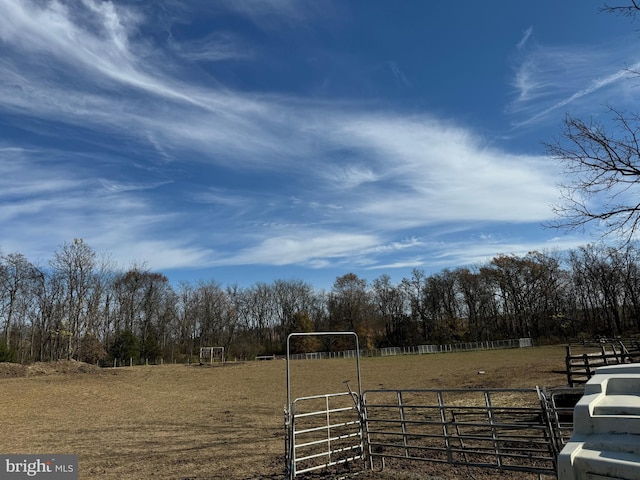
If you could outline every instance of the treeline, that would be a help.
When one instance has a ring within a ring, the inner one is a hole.
[[[166,276],[138,265],[120,272],[82,240],[75,240],[60,247],[46,267],[36,266],[20,253],[0,254],[0,360],[21,362],[74,359],[90,362],[133,362],[182,361],[198,354],[200,346],[224,346],[229,358],[251,358],[261,354],[283,353],[289,332],[356,331],[364,348],[477,341],[527,337],[562,340],[568,338],[635,333],[640,329],[640,251],[633,243],[617,249],[594,243],[563,254],[532,252],[525,256],[499,255],[487,263],[471,268],[446,269],[430,276],[418,269],[395,285],[385,273],[370,283],[350,272],[336,279],[330,291],[319,290],[303,280],[277,280],[242,288],[236,285],[224,286],[212,280],[172,286]],[[296,351],[331,350],[351,348],[338,339],[299,337],[294,347]]]

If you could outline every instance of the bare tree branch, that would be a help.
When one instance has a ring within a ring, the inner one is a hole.
[[[640,228],[640,116],[608,107],[612,117],[614,134],[610,133],[603,125],[592,121],[587,122],[571,116],[566,116],[560,140],[546,145],[549,156],[563,164],[568,183],[559,184],[562,199],[560,204],[552,206],[559,219],[547,225],[555,228],[582,229],[588,225],[595,225],[606,234],[620,235],[624,239],[631,240]]]
[[[618,15],[631,17],[634,19],[640,12],[640,3],[636,0],[631,0],[631,5],[618,6],[614,6],[606,4],[600,9],[601,12],[617,14]]]

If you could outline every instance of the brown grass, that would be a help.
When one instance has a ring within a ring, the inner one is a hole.
[[[3,434],[0,438],[0,453],[42,454],[49,453],[80,455],[80,479],[240,479],[281,478],[284,464],[283,409],[286,403],[285,362],[276,360],[219,366],[166,365],[97,370],[93,368],[40,367],[39,376],[6,376],[7,368],[0,370],[0,404]],[[565,385],[563,347],[535,347],[537,348],[362,359],[362,389],[397,388],[524,387]],[[291,362],[292,397],[346,391],[344,381],[349,379],[352,389],[358,388],[355,359]]]

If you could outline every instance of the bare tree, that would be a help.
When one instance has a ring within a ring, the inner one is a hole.
[[[617,234],[630,241],[640,226],[640,115],[627,113],[610,107],[616,133],[612,134],[601,124],[593,121],[589,122],[570,116],[565,119],[561,140],[546,146],[549,155],[563,164],[569,181],[560,185],[562,193],[563,202],[553,207],[559,218],[552,226],[578,230],[589,224],[596,224],[606,234]]]
[[[585,317],[584,323],[587,330],[598,335],[620,335],[624,329],[621,316],[624,299],[625,283],[625,267],[622,255],[619,254],[617,249],[600,245],[590,244],[570,253],[570,260],[574,277],[574,284],[578,287],[576,291],[580,296],[584,297],[581,301],[583,305],[582,312]]]
[[[309,321],[309,325],[305,324],[305,328],[310,329],[314,331],[320,319],[318,314],[323,310],[319,306],[321,299],[310,284],[301,280],[294,279],[290,280],[284,280],[280,279],[273,283],[274,304],[276,314],[279,320],[278,326],[281,336],[280,340],[284,347],[287,335],[292,332],[301,330],[295,330],[300,323],[301,319],[305,319]]]
[[[24,255],[17,253],[12,253],[5,256],[0,254],[0,325],[4,322],[3,335],[6,346],[9,350],[14,349],[20,362],[25,361],[32,353],[29,323],[37,316],[36,283],[39,272],[37,268],[28,261]]]
[[[426,282],[424,290],[426,310],[431,325],[432,339],[442,343],[453,342],[461,340],[463,327],[461,323],[460,307],[455,274],[449,270],[445,269],[439,273],[432,274],[426,278]]]
[[[276,312],[274,292],[273,286],[264,282],[259,282],[244,291],[244,301],[243,307],[245,310],[244,318],[246,322],[246,328],[253,331],[256,340],[266,353],[272,351],[277,347],[275,340],[275,327],[278,322]]]
[[[197,333],[197,321],[191,312],[195,309],[196,299],[195,289],[192,284],[184,281],[179,284],[178,293],[176,299],[176,307],[177,319],[175,335],[177,339],[178,352],[182,354],[187,354],[193,357]]]
[[[459,268],[455,270],[457,287],[460,293],[461,308],[467,320],[468,338],[473,341],[493,339],[496,334],[493,327],[499,315],[499,309],[491,279],[492,275],[488,277],[486,268],[482,270],[477,266],[472,269],[466,268]]]
[[[607,129],[603,123],[591,119],[587,121],[570,115],[565,118],[562,131],[559,139],[546,145],[548,154],[564,166],[569,182],[560,184],[562,201],[553,208],[559,219],[549,226],[570,229],[582,229],[588,225],[595,225],[605,235],[611,234],[620,236],[626,242],[634,238],[640,225],[640,114],[608,106],[611,124]],[[640,13],[640,3],[636,0],[630,0],[621,5],[604,4],[600,11],[629,17],[634,21]],[[639,76],[640,72],[629,70],[630,76]]]
[[[229,349],[230,337],[235,329],[235,310],[228,298],[224,289],[216,281],[200,282],[194,293],[190,307],[187,311],[188,316],[196,323],[197,332],[200,347],[207,346],[223,346]]]
[[[65,289],[65,300],[66,322],[58,326],[56,330],[58,335],[64,337],[67,347],[65,355],[68,359],[76,356],[80,343],[80,339],[86,331],[88,316],[88,303],[94,283],[93,283],[96,266],[96,253],[81,239],[74,239],[73,243],[68,242],[63,245],[60,250],[54,253],[54,258],[49,262],[55,274],[60,278]]]
[[[419,342],[418,333],[417,329],[409,314],[409,300],[407,292],[399,285],[392,285],[390,277],[386,273],[373,280],[372,291],[373,299],[377,313],[384,324],[384,338],[379,340],[388,346],[397,346],[414,345]]]
[[[0,255],[0,320],[4,320],[4,330],[3,334],[7,346],[10,346],[12,330],[18,322],[23,321],[27,316],[27,311],[31,302],[31,298],[33,290],[32,285],[36,277],[36,268],[28,261],[24,255],[17,253],[12,253],[5,256]]]
[[[338,331],[352,331],[357,333],[366,348],[372,348],[378,332],[374,321],[375,313],[375,306],[366,280],[353,273],[349,273],[336,278],[332,289],[327,298],[327,304],[330,322],[330,329]],[[337,339],[332,345],[345,347],[348,343]]]

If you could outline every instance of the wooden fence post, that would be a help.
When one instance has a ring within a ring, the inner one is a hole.
[[[572,369],[571,362],[571,349],[570,345],[567,345],[566,348],[566,367],[568,384],[572,389],[573,387]]]
[[[583,361],[585,366],[585,370],[587,375],[587,379],[590,379],[592,376],[589,361],[589,357],[587,353],[583,354]]]

